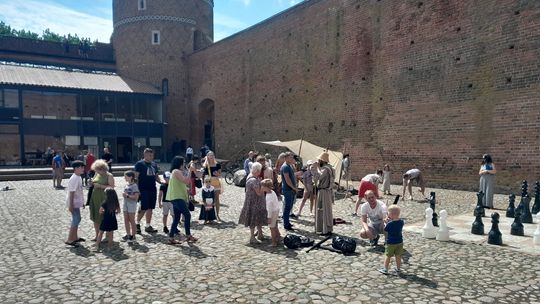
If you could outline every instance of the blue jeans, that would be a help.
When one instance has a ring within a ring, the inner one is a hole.
[[[186,201],[180,199],[172,200],[173,210],[174,215],[169,234],[171,238],[179,232],[177,227],[182,213],[184,216],[184,223],[185,231],[186,235],[190,235],[190,223],[191,215],[187,205]]]
[[[284,199],[283,218],[284,228],[289,229],[287,228],[291,228],[290,219],[290,214],[292,210],[295,200],[297,194],[293,191],[283,191]]]

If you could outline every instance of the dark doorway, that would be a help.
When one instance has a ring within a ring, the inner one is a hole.
[[[117,140],[117,162],[120,163],[130,163],[134,162],[132,157],[133,155],[132,151],[133,143],[132,138],[128,137],[118,137]]]
[[[209,99],[204,99],[199,105],[199,123],[198,132],[201,132],[198,138],[202,140],[202,144],[205,144],[213,150],[215,149],[214,144],[214,114],[215,116],[214,109],[214,101]]]

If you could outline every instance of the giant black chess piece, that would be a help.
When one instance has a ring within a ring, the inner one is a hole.
[[[522,191],[521,195],[522,197],[528,194],[528,182],[525,180],[522,181],[521,191]]]
[[[482,221],[482,218],[480,210],[478,210],[478,213],[475,209],[475,220],[472,224],[471,233],[477,235],[484,235],[484,225]],[[483,208],[480,206],[476,206],[476,209]]]
[[[493,212],[491,216],[492,220],[492,226],[490,232],[489,230],[488,239],[488,244],[497,245],[501,245],[503,244],[502,239],[502,234],[500,231],[498,226],[499,222],[499,215],[497,212]]]
[[[515,215],[515,196],[513,193],[509,195],[509,205],[506,211],[506,217],[508,217],[513,218]]]
[[[473,216],[477,216],[477,213],[480,212],[481,217],[484,217],[485,215],[485,209],[483,205],[483,201],[484,193],[481,191],[480,190],[477,194],[477,204],[474,210]]]
[[[433,226],[438,227],[438,216],[436,212],[435,211],[436,200],[436,196],[435,192],[430,192],[430,196],[429,200],[430,204],[430,207],[433,211],[432,220]]]
[[[526,223],[531,224],[533,223],[532,215],[530,209],[530,203],[531,199],[529,195],[527,193],[522,199],[523,204],[520,211],[521,215],[521,219],[522,223]]]
[[[515,213],[515,216],[514,221],[511,226],[511,229],[510,234],[513,235],[520,236],[524,236],[524,227],[521,221],[521,210],[518,208]]]
[[[536,180],[535,185],[535,198],[533,206],[531,212],[532,214],[536,214],[540,212],[540,182]]]

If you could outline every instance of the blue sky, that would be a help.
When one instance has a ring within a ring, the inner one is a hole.
[[[48,28],[52,31],[62,35],[70,33],[102,42],[109,42],[109,38],[112,32],[112,0],[0,0],[0,20],[19,30],[23,29],[32,31],[41,34],[44,29]],[[218,41],[272,16],[298,3],[302,0],[214,0],[214,40]]]

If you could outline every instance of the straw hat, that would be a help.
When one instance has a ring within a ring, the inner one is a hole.
[[[326,152],[322,152],[318,157],[317,159],[320,160],[325,161],[323,162],[329,163],[329,154]]]

